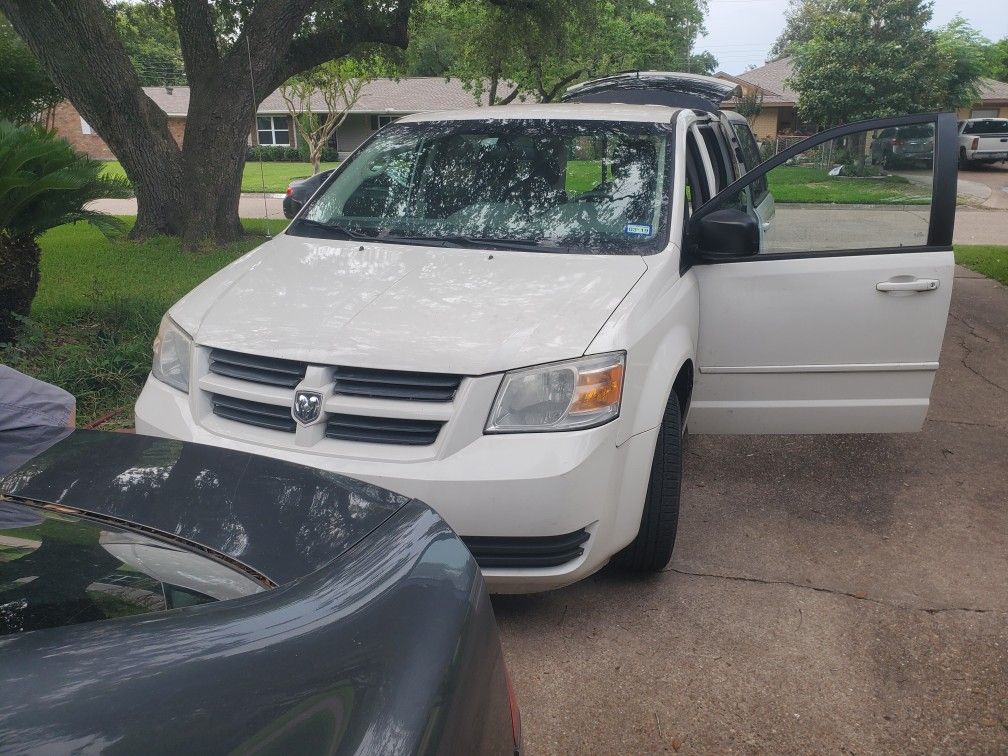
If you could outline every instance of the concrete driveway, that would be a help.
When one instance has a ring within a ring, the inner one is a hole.
[[[868,436],[697,436],[689,439],[678,547],[669,571],[652,579],[632,579],[609,570],[567,589],[539,595],[493,598],[520,703],[529,753],[772,752],[1008,752],[1008,288],[960,268],[929,417],[922,434]]]
[[[965,194],[975,198],[982,207],[1000,209],[1008,209],[1008,163],[995,163],[964,168],[959,171],[959,180],[960,194]]]

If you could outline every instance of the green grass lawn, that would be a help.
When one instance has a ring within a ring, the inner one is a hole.
[[[992,245],[956,245],[955,250],[956,262],[981,274],[998,281],[1008,286],[1008,246]]]
[[[283,193],[291,179],[309,177],[312,171],[311,164],[307,162],[263,162],[261,171],[259,162],[250,161],[245,164],[242,183],[242,192],[260,192],[265,184],[265,191],[269,193]],[[110,175],[116,175],[125,177],[125,173],[118,161],[106,161],[105,172]],[[325,170],[335,167],[339,163],[321,163],[321,170]]]
[[[827,172],[820,168],[784,165],[774,169],[768,173],[769,187],[777,203],[829,203],[852,204],[930,204],[930,192],[900,176],[892,175],[868,178],[829,176]]]
[[[158,238],[135,244],[121,236],[106,238],[88,225],[61,226],[48,232],[40,240],[43,253],[40,288],[19,346],[0,352],[0,360],[34,376],[66,388],[78,398],[78,422],[83,425],[118,408],[126,408],[107,428],[132,424],[132,406],[149,371],[152,341],[162,315],[173,303],[207,277],[265,240],[265,233],[277,233],[285,227],[287,220],[246,221],[246,227],[253,236],[208,254],[195,255],[182,252],[174,239]],[[1008,246],[960,246],[955,248],[957,262],[1008,285]]]

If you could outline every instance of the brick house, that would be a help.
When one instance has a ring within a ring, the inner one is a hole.
[[[408,77],[400,79],[378,79],[367,84],[331,143],[343,155],[352,151],[380,127],[397,118],[411,113],[470,108],[478,104],[473,95],[466,91],[459,80],[440,77]],[[274,92],[265,98],[258,109],[255,124],[250,124],[249,144],[297,146],[297,136],[280,93]],[[98,159],[115,159],[111,151],[68,100],[55,106],[51,121],[57,133],[78,150]],[[182,145],[189,102],[189,88],[185,86],[168,87],[144,87],[144,91],[168,116],[169,127],[177,142]],[[319,95],[311,104],[317,113],[325,110],[324,100]]]
[[[716,77],[740,84],[746,94],[763,92],[763,109],[753,120],[753,129],[758,139],[763,140],[782,136],[811,134],[816,131],[814,127],[801,121],[797,111],[798,94],[786,82],[793,72],[792,58],[784,57],[735,76],[722,72],[717,72]],[[961,119],[973,117],[1008,117],[1008,83],[983,78],[980,83],[981,100],[972,107],[959,109],[957,116]],[[734,102],[728,101],[721,105],[727,109],[734,109]]]

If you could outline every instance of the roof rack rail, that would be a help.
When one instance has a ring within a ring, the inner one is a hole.
[[[737,83],[709,76],[680,72],[646,71],[628,71],[588,81],[569,87],[561,98],[561,102],[574,102],[619,104],[645,104],[713,111],[719,110],[722,102],[741,95],[741,86]]]

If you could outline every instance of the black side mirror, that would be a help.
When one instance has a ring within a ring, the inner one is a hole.
[[[759,226],[756,219],[744,211],[734,208],[724,208],[707,214],[699,220],[697,231],[697,250],[702,257],[712,260],[750,256],[759,254],[760,242]]]

